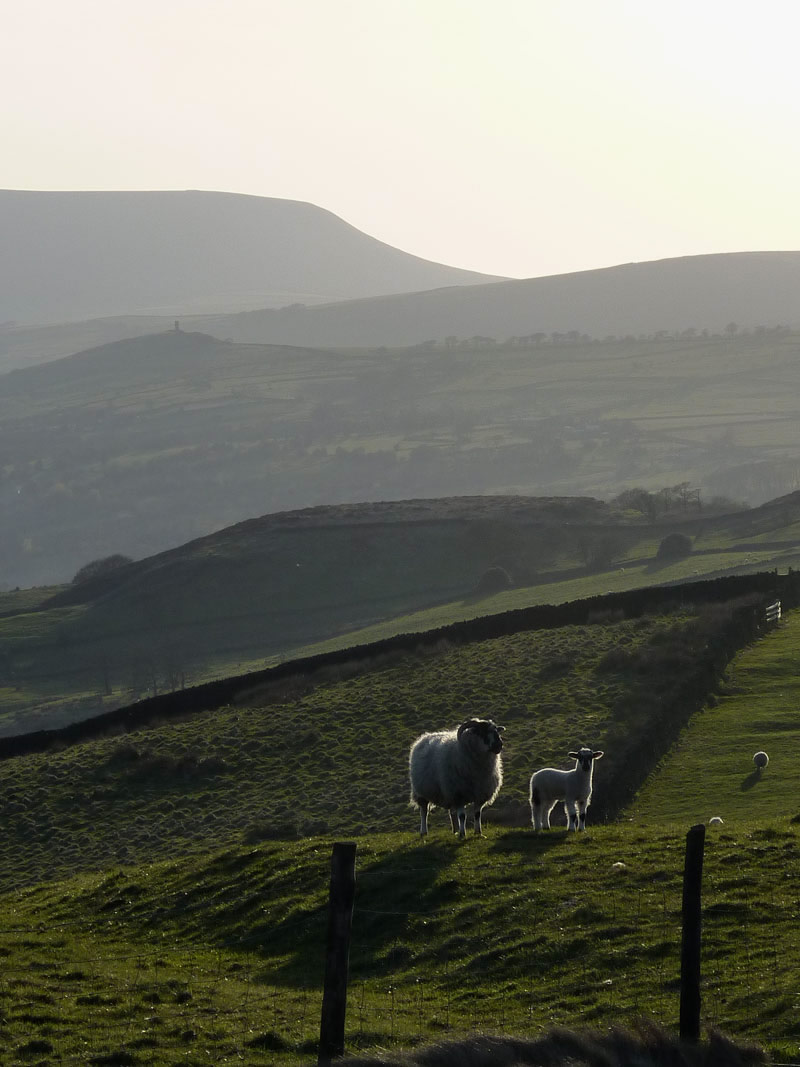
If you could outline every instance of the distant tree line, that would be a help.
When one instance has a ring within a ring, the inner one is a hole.
[[[527,335],[516,335],[501,339],[480,335],[464,338],[449,334],[443,339],[430,339],[408,347],[409,351],[424,352],[442,348],[451,352],[459,350],[485,350],[497,347],[530,347],[584,344],[628,344],[632,343],[731,339],[735,337],[774,337],[787,336],[793,332],[790,327],[782,325],[771,326],[759,325],[752,328],[740,327],[736,322],[729,322],[721,332],[691,326],[674,330],[663,329],[650,333],[617,335],[612,334],[601,337],[593,336],[577,330],[547,332],[537,331]]]

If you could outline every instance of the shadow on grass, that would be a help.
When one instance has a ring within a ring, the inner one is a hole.
[[[740,785],[740,790],[744,792],[752,789],[755,785],[763,776],[761,768],[757,768],[744,778]]]
[[[356,885],[350,954],[350,974],[360,979],[381,975],[409,961],[418,935],[411,931],[419,925],[430,923],[430,932],[459,898],[460,884],[456,878],[442,878],[442,874],[457,858],[461,849],[469,847],[470,838],[462,842],[448,836],[442,841],[409,844],[373,862],[356,858]],[[267,963],[257,979],[269,984],[305,987],[311,985],[321,988],[324,972],[328,916],[328,900],[323,905],[270,927],[264,926],[262,947],[275,962]],[[252,928],[253,942],[259,943],[259,928]]]
[[[530,856],[534,858],[542,855],[551,848],[562,845],[572,835],[578,836],[575,832],[565,826],[539,831],[534,831],[530,829],[514,829],[506,831],[503,836],[490,846],[490,852],[504,853],[511,852]]]

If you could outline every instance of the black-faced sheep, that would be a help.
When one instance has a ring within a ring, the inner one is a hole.
[[[557,802],[563,801],[570,829],[585,830],[587,809],[591,799],[594,761],[603,757],[603,751],[582,747],[579,751],[568,753],[569,757],[576,760],[575,768],[568,770],[545,768],[534,773],[531,778],[529,798],[532,822],[535,830],[550,828],[550,814]]]
[[[439,807],[449,809],[452,831],[462,838],[466,836],[466,806],[471,803],[474,808],[474,827],[476,835],[482,835],[481,810],[495,799],[502,784],[501,734],[505,728],[488,719],[468,719],[455,730],[424,733],[410,746],[409,771],[411,790],[410,804],[418,806],[421,818],[420,833],[423,838],[428,832],[428,808]]]

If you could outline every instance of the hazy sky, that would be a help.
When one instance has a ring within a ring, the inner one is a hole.
[[[24,189],[207,189],[306,200],[332,211],[360,229],[406,251],[453,265],[514,276],[535,276],[669,256],[728,251],[800,248],[800,5],[791,0],[296,0],[2,0],[0,25],[1,187]]]

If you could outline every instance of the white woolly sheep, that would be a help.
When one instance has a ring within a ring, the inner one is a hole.
[[[594,761],[603,757],[603,751],[582,747],[579,751],[568,753],[569,757],[576,760],[576,766],[570,770],[543,768],[531,776],[529,798],[534,829],[550,828],[550,813],[559,801],[563,802],[570,828],[574,830],[585,830],[587,809],[591,798]]]
[[[474,827],[476,835],[482,835],[481,812],[484,806],[493,802],[502,784],[501,734],[505,729],[489,719],[468,719],[455,730],[423,733],[410,747],[409,770],[411,790],[410,804],[418,806],[421,818],[420,835],[424,838],[428,830],[427,821],[429,807],[439,807],[449,809],[452,831],[462,838],[466,836],[466,806],[471,803],[474,807]]]
[[[764,769],[768,764],[769,758],[766,752],[762,751],[757,751],[753,757],[753,761],[757,769],[760,770]]]

